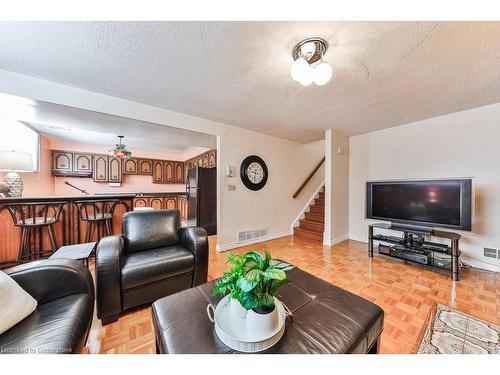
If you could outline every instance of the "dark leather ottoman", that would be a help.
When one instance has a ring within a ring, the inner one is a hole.
[[[278,298],[284,302],[293,313],[293,319],[287,318],[285,334],[279,343],[267,351],[271,353],[307,354],[364,353],[377,353],[383,326],[384,312],[380,307],[358,296],[324,281],[295,267],[287,273],[291,282],[281,288]],[[208,303],[216,304],[221,298],[211,296],[214,281],[158,300],[151,305],[156,338],[157,353],[190,353],[227,354],[236,352],[223,344],[218,338],[212,323],[207,318],[206,308]]]

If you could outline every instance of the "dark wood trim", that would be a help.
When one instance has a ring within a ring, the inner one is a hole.
[[[325,157],[323,157],[321,161],[318,163],[314,169],[308,176],[302,184],[294,194],[293,196],[294,200],[300,193],[307,184],[312,178],[317,171],[318,171],[325,161]]]

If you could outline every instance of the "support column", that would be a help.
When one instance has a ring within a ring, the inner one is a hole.
[[[325,133],[325,229],[323,239],[324,246],[332,246],[348,239],[349,227],[349,138],[335,130],[327,130]]]

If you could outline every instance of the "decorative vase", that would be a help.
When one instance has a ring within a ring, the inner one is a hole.
[[[247,324],[247,332],[252,332],[253,337],[262,337],[266,338],[272,335],[279,327],[279,318],[278,309],[274,306],[273,310],[268,312],[264,312],[252,310],[248,310],[246,322]]]
[[[12,197],[20,197],[22,196],[23,188],[23,182],[19,174],[15,172],[10,172],[6,174],[5,178],[10,188],[10,193],[8,194]]]
[[[231,316],[238,319],[246,319],[247,317],[247,310],[244,308],[242,306],[238,300],[233,298],[230,298],[230,308]]]

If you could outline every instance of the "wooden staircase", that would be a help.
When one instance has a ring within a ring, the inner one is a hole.
[[[299,219],[300,223],[299,227],[294,228],[294,235],[300,237],[322,241],[323,240],[324,224],[324,210],[325,204],[324,195],[324,191],[321,191],[318,198],[315,198],[314,203],[309,208],[309,212],[305,212],[305,219]]]

